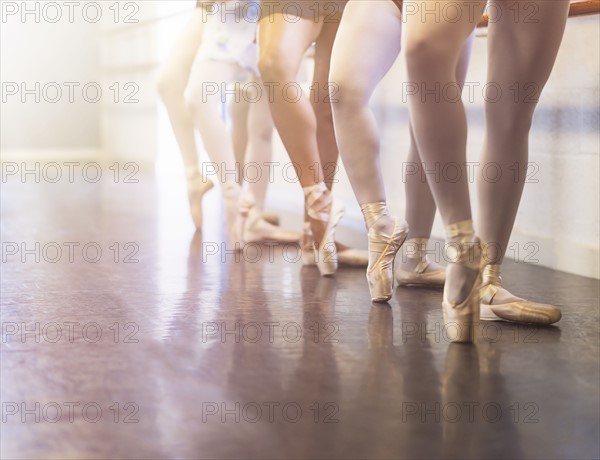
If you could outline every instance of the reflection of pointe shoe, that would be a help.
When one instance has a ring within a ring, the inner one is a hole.
[[[473,231],[471,220],[449,225],[446,229],[448,241],[448,253],[452,265],[459,265],[476,272],[476,278],[469,293],[461,303],[450,302],[447,297],[448,284],[444,291],[442,307],[443,307],[444,326],[447,331],[448,336],[452,342],[473,342],[475,338],[475,327],[479,320],[480,304],[479,288],[481,283],[481,246]]]
[[[396,270],[395,277],[399,286],[433,288],[443,288],[445,280],[445,268],[427,259],[427,249],[428,239],[416,238],[411,238],[403,244],[402,259],[403,263],[411,262],[415,269],[406,270],[401,266]],[[408,267],[412,266],[409,263]]]
[[[338,249],[337,253],[338,255],[338,261],[339,265],[349,267],[367,268],[369,259],[368,251],[355,249],[351,248],[346,248],[342,249]]]
[[[306,199],[306,207],[309,218],[314,221],[318,221],[326,223],[326,225],[322,240],[318,245],[315,241],[316,263],[318,268],[322,276],[332,276],[337,270],[338,266],[337,253],[335,241],[335,231],[345,211],[343,203],[332,196],[331,192],[327,188],[324,183],[320,183],[313,186],[304,188]]]
[[[483,279],[480,292],[481,296],[481,320],[504,320],[525,323],[545,325],[549,325],[558,322],[562,316],[561,311],[555,306],[528,301],[515,296],[502,287],[502,281],[500,271],[500,265],[488,265],[484,268],[483,275]]]
[[[367,276],[372,302],[387,302],[392,298],[394,280],[393,267],[395,256],[404,242],[408,234],[408,225],[403,220],[393,219],[393,228],[390,233],[379,226],[379,220],[383,217],[389,217],[386,204],[382,203],[371,203],[361,206],[368,230],[369,264],[367,270]]]
[[[262,215],[262,219],[270,224],[275,226],[279,226],[280,224],[280,216],[276,213],[268,211],[263,211]]]
[[[192,219],[197,230],[202,230],[203,216],[202,203],[204,195],[214,187],[213,182],[199,176],[193,179],[188,179],[188,197]]]

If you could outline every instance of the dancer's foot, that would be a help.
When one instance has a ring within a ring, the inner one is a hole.
[[[354,249],[337,242],[335,242],[338,259],[338,265],[347,267],[366,268],[368,265],[368,251],[355,249]],[[302,262],[304,266],[312,266],[316,265],[317,255],[314,249],[314,240],[309,222],[304,222],[303,232],[301,240]]]
[[[445,280],[445,268],[437,263],[428,260],[427,253],[427,247],[428,239],[424,238],[413,238],[406,241],[402,248],[400,264],[394,275],[399,286],[419,287],[430,288],[443,288]]]
[[[446,245],[450,263],[447,268],[443,299],[443,310],[444,322],[448,337],[454,342],[473,342],[475,337],[475,326],[479,320],[480,302],[479,290],[481,281],[481,246],[479,240],[475,235],[471,220],[450,225],[446,227],[447,241]]]
[[[187,179],[188,199],[193,222],[197,230],[201,230],[203,222],[203,212],[202,203],[204,195],[214,187],[213,182],[201,176],[198,170],[187,173]]]
[[[339,200],[335,199],[324,183],[320,183],[303,189],[305,194],[306,203],[306,212],[308,216],[310,229],[315,241],[314,247],[317,258],[316,263],[322,276],[329,276],[334,274],[338,266],[338,262],[335,241],[335,230],[344,213],[344,206]],[[307,243],[303,237],[303,244]]]
[[[377,203],[369,203],[361,206],[368,232],[369,252],[369,264],[367,270],[367,276],[372,302],[387,302],[392,298],[394,278],[393,273],[393,267],[395,256],[408,235],[408,225],[403,220],[390,218],[385,201]]]
[[[251,193],[245,192],[239,200],[239,216],[243,243],[275,242],[282,243],[297,243],[300,239],[301,235],[296,232],[286,230],[271,224],[264,219],[264,215],[254,205],[255,201]]]
[[[481,319],[486,320],[504,320],[522,323],[548,325],[558,322],[562,315],[560,309],[551,305],[532,302],[515,296],[502,287],[501,269],[500,265],[488,265],[484,268],[483,275],[483,279],[481,287]]]

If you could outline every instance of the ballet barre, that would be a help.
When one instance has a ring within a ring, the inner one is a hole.
[[[571,3],[569,13],[569,17],[573,17],[591,15],[600,13],[600,0],[585,0],[583,1],[576,1]],[[479,28],[487,27],[489,23],[489,16],[486,14],[484,14],[479,22],[478,27]]]

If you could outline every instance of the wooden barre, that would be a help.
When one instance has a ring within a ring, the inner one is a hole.
[[[572,2],[570,6],[569,17],[586,16],[584,15],[600,14],[600,0],[586,0],[584,1],[580,1]],[[489,19],[488,15],[484,15],[478,25],[478,28],[487,27],[489,23]]]

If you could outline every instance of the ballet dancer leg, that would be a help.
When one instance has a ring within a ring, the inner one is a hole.
[[[298,17],[296,22],[289,21],[287,17],[280,13],[274,13],[262,18],[259,24],[259,69],[264,80],[275,89],[269,95],[273,119],[290,158],[297,168],[298,178],[305,195],[306,212],[309,218],[311,229],[316,241],[317,264],[322,275],[332,275],[337,269],[337,256],[334,237],[335,229],[343,213],[343,207],[339,201],[335,200],[324,182],[317,141],[317,125],[315,113],[306,95],[302,92],[296,102],[281,89],[290,84],[299,89],[296,79],[304,53],[318,37],[322,29],[324,18],[316,20]]]
[[[421,159],[417,148],[412,126],[410,126],[410,146],[407,161],[410,171],[405,176],[406,209],[405,218],[409,225],[409,235],[402,247],[398,269],[395,274],[395,278],[399,286],[435,288],[443,288],[445,280],[445,267],[427,258],[427,248],[437,208],[426,179],[421,168]],[[475,33],[474,31],[464,44],[456,71],[456,78],[461,87],[464,85],[469,64]]]
[[[202,199],[205,193],[213,187],[213,183],[203,178],[198,167],[198,153],[195,138],[192,116],[186,105],[184,95],[193,63],[202,39],[204,21],[202,12],[200,8],[195,8],[190,20],[178,37],[172,50],[166,62],[159,71],[158,84],[158,91],[167,110],[175,137],[179,146],[187,179],[188,196],[192,218],[197,230],[202,228]]]
[[[368,104],[374,89],[391,67],[400,52],[401,23],[400,12],[391,1],[349,2],[334,45],[330,79],[337,87],[336,101],[332,104],[336,135],[343,161],[355,195],[362,209],[368,233],[369,247],[369,263],[367,275],[372,301],[385,302],[391,298],[393,287],[393,263],[396,254],[408,234],[408,226],[404,221],[392,218],[388,213],[379,153],[380,149],[379,134],[375,117]]]
[[[230,105],[231,131],[233,140],[234,154],[236,161],[236,166],[238,170],[238,178],[241,184],[243,181],[242,172],[242,168],[244,164],[248,142],[248,120],[250,105],[242,87],[236,88],[237,93],[234,99]]]
[[[551,73],[564,32],[569,10],[569,0],[522,2],[526,7],[536,11],[534,21],[515,21],[512,12],[515,2],[497,1],[491,2],[504,17],[489,24],[488,47],[488,81],[500,86],[504,94],[500,100],[486,103],[486,136],[481,165],[493,164],[501,166],[502,175],[493,181],[486,180],[482,173],[478,175],[478,189],[480,208],[479,233],[486,248],[484,279],[482,290],[482,317],[542,324],[551,324],[561,319],[560,310],[556,307],[529,302],[513,295],[501,287],[500,269],[510,237],[524,186],[528,165],[528,143],[533,114],[542,91]]]
[[[467,127],[466,116],[462,101],[445,97],[437,91],[450,85],[459,86],[456,77],[456,68],[464,42],[473,31],[484,9],[485,1],[462,3],[455,6],[463,10],[457,20],[447,21],[443,15],[429,16],[423,20],[419,14],[407,15],[406,22],[406,55],[409,80],[417,85],[420,91],[408,96],[416,142],[426,171],[443,171],[439,178],[426,175],[446,229],[446,238],[451,262],[447,268],[443,299],[444,321],[448,330],[448,336],[454,341],[473,341],[475,324],[479,319],[479,288],[481,277],[481,247],[473,228],[466,161],[466,143]],[[442,10],[443,2],[436,0],[427,0],[428,9]],[[450,166],[455,173],[450,177]]]
[[[235,99],[230,106],[231,128],[233,140],[235,158],[239,176],[240,186],[246,178],[243,176],[244,168],[244,164],[248,162],[246,158],[249,139],[248,133],[253,132],[256,128],[261,133],[259,137],[269,141],[272,136],[273,122],[264,120],[270,127],[263,127],[262,123],[259,119],[260,126],[250,127],[250,110],[252,105],[249,101],[254,101],[255,95],[248,93],[253,90],[250,84],[248,87],[241,86],[237,88],[237,93]],[[279,218],[278,214],[264,210],[262,204],[258,207],[262,210],[262,218],[269,223],[276,226],[279,225]],[[257,206],[260,199],[259,195],[265,196],[267,186],[265,183],[263,192],[257,190]],[[270,134],[267,134],[266,129],[271,129]],[[270,111],[267,104],[265,110]],[[268,113],[269,121],[271,117],[270,112]],[[260,82],[252,82],[258,84]],[[266,136],[270,136],[268,140]]]
[[[196,59],[193,65],[187,91],[187,100],[194,122],[200,133],[204,147],[211,161],[215,166],[218,172],[225,205],[225,220],[227,237],[230,244],[236,246],[241,242],[238,225],[238,202],[241,191],[241,187],[238,182],[233,145],[231,134],[221,114],[221,110],[225,100],[223,88],[224,84],[234,82],[238,69],[237,65],[227,62]],[[206,91],[206,85],[210,85],[211,91]]]
[[[341,14],[332,17],[328,17],[315,44],[314,70],[310,98],[317,122],[317,142],[323,173],[323,179],[329,190],[333,188],[338,168],[339,153],[335,133],[332,110],[332,102],[336,100],[337,84],[329,81],[333,45],[339,28]],[[354,249],[336,241],[336,246],[338,261],[341,266],[368,267],[368,251]],[[307,249],[303,252],[305,264],[314,264],[312,253],[313,239],[309,222],[305,221],[303,232],[303,247]]]
[[[250,101],[249,106],[247,131],[248,137],[247,152],[245,156],[246,163],[243,169],[245,176],[245,190],[240,201],[240,212],[242,220],[242,236],[245,243],[268,241],[287,243],[299,242],[300,236],[297,232],[285,230],[267,221],[264,211],[265,200],[270,179],[270,175],[266,165],[272,160],[273,147],[272,142],[274,126],[270,110],[266,89],[262,85],[262,80],[254,75],[252,85],[248,85],[248,92],[244,96]],[[260,95],[256,89],[260,87]]]

